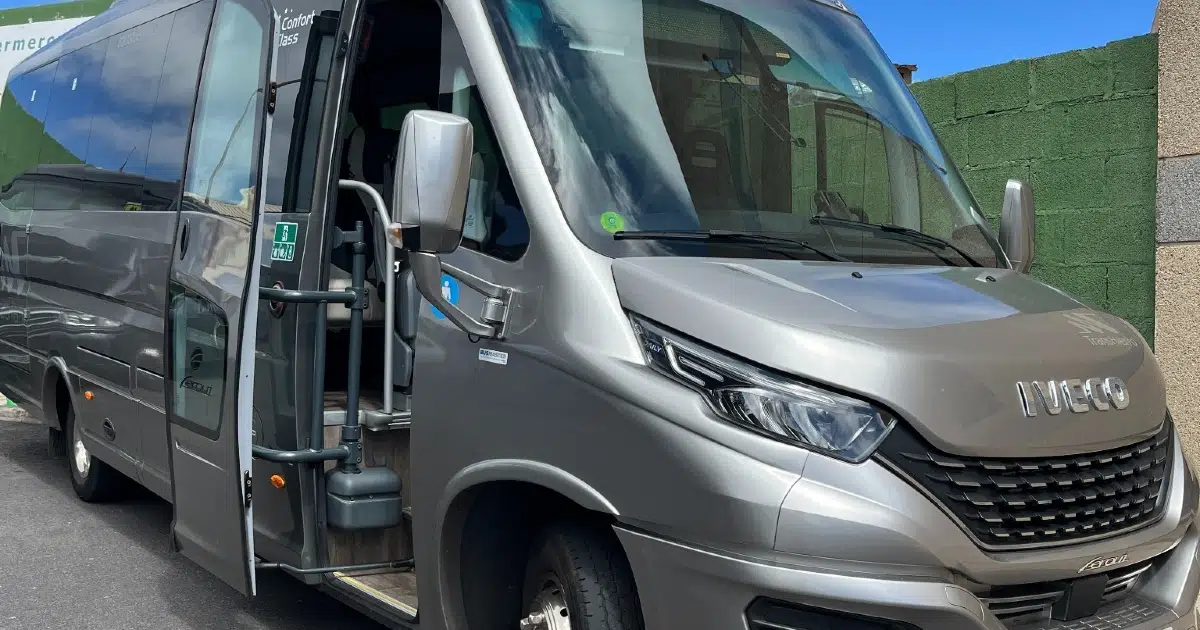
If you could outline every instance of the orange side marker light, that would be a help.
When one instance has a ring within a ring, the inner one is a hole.
[[[285,480],[281,475],[275,474],[270,477],[270,481],[273,486],[277,489],[282,489],[286,484]]]
[[[89,390],[84,392],[84,398],[89,401],[93,400],[94,398],[94,394],[93,392]]]

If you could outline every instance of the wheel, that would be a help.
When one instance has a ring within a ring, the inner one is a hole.
[[[48,447],[49,455],[53,458],[60,458],[67,456],[67,447],[66,434],[62,429],[50,428],[48,431]]]
[[[570,522],[548,527],[535,539],[527,565],[523,593],[522,618],[519,625],[521,630],[642,630],[644,625],[631,569],[620,545],[608,527]]]
[[[79,498],[86,502],[105,502],[117,498],[123,488],[123,479],[120,473],[98,459],[93,458],[83,442],[80,427],[76,424],[74,410],[68,407],[66,421],[66,435],[70,435],[68,461],[73,489]]]

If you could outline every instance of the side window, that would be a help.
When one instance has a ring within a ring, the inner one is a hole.
[[[171,293],[172,343],[173,370],[176,393],[170,397],[174,416],[210,431],[215,431],[220,427],[225,384],[225,370],[228,324],[221,310],[211,305],[208,301],[178,285],[172,284]]]
[[[213,2],[209,0],[185,8],[175,13],[156,91],[157,95],[150,124],[149,140],[146,151],[144,188],[142,200],[142,210],[167,210],[178,196],[183,174],[188,131],[197,93],[200,69],[205,41],[197,33],[206,33],[212,18]]]
[[[92,138],[87,155],[88,164],[113,174],[111,184],[102,187],[98,185],[87,196],[90,209],[101,210],[135,209],[141,207],[143,185],[140,176],[145,174],[153,114],[161,72],[174,16],[167,15],[112,36],[107,40],[100,85],[95,102],[92,127]],[[134,176],[121,177],[115,174]]]
[[[274,70],[278,87],[269,143],[269,161],[264,174],[266,212],[302,213],[311,211],[314,194],[313,180],[315,176],[328,78],[336,49],[337,11],[321,11],[326,5],[340,6],[340,1],[335,3],[328,0],[297,0],[288,4],[292,11],[283,16],[276,36],[278,45]],[[305,77],[312,80],[311,90],[306,90]],[[302,89],[307,97],[307,104],[301,100]]]
[[[0,130],[5,130],[0,135],[0,188],[12,184],[13,179],[37,164],[37,151],[41,150],[42,124],[43,115],[35,115],[35,110],[40,109],[44,114],[45,97],[38,101],[32,92],[33,77],[28,74],[8,78],[8,83],[5,87],[4,96],[0,97]],[[49,77],[54,78],[53,67]]]
[[[0,187],[15,183],[19,176],[36,168],[38,164],[46,110],[58,62],[54,62],[10,80],[3,96],[3,105],[0,109],[0,126],[6,139],[4,146],[4,159],[0,166]],[[25,179],[25,192],[19,196],[15,195],[10,209],[28,209],[32,207],[31,184]]]
[[[6,121],[19,106],[10,94],[14,83],[18,83],[22,78],[18,76],[12,76],[6,82],[5,89],[0,90],[0,129],[7,129]],[[7,154],[7,133],[0,133],[0,189],[12,181],[13,175],[10,170]]]
[[[59,60],[46,115],[39,160],[41,167],[53,166],[39,179],[35,189],[33,205],[36,211],[74,210],[79,208],[82,194],[82,173],[91,133],[92,112],[104,59],[105,42],[100,42],[67,54]]]
[[[255,141],[260,133],[256,113],[264,106],[260,80],[266,60],[263,45],[263,27],[249,9],[235,2],[221,2],[218,7],[211,32],[205,70],[198,97],[184,186],[185,196],[197,202],[198,206],[226,216],[249,222],[255,203]]]
[[[471,121],[475,132],[470,184],[464,228],[463,242],[465,246],[506,261],[515,261],[523,256],[529,245],[529,226],[495,133],[486,111],[460,37],[450,17],[443,16],[442,56],[439,109],[462,116]]]

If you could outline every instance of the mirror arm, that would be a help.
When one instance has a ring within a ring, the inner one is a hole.
[[[512,288],[498,285],[464,270],[446,263],[442,263],[443,271],[486,297],[482,315],[484,321],[497,328],[495,339],[503,339],[507,331],[507,323],[514,292]]]
[[[491,339],[501,339],[504,327],[503,320],[492,323],[477,320],[464,312],[456,305],[449,302],[441,293],[441,276],[444,268],[439,255],[433,253],[409,251],[409,261],[419,292],[436,308],[461,329],[471,335]],[[464,271],[453,268],[449,268],[471,279],[466,279],[454,273],[449,274],[475,289],[479,290],[473,280],[484,286],[484,290],[479,291],[489,296],[489,303],[500,298],[492,297],[486,289],[490,286],[495,288],[496,292],[511,291],[497,286]],[[485,313],[493,309],[485,307]],[[505,315],[508,308],[505,304]]]
[[[460,281],[476,291],[490,298],[506,300],[510,298],[512,293],[511,289],[493,283],[471,273],[446,263],[442,263],[442,270],[449,275]]]

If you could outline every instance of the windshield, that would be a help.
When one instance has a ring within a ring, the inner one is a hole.
[[[663,255],[824,258],[812,251],[773,253],[751,239],[613,238],[620,232],[687,232],[725,230],[806,242],[858,262],[970,265],[964,255],[985,266],[1007,266],[1004,257],[970,194],[894,68],[858,17],[816,0],[499,0],[485,4],[542,160],[572,230],[589,247],[608,256]],[[896,225],[909,231],[862,229],[847,222]],[[935,247],[913,229],[941,240]]]

